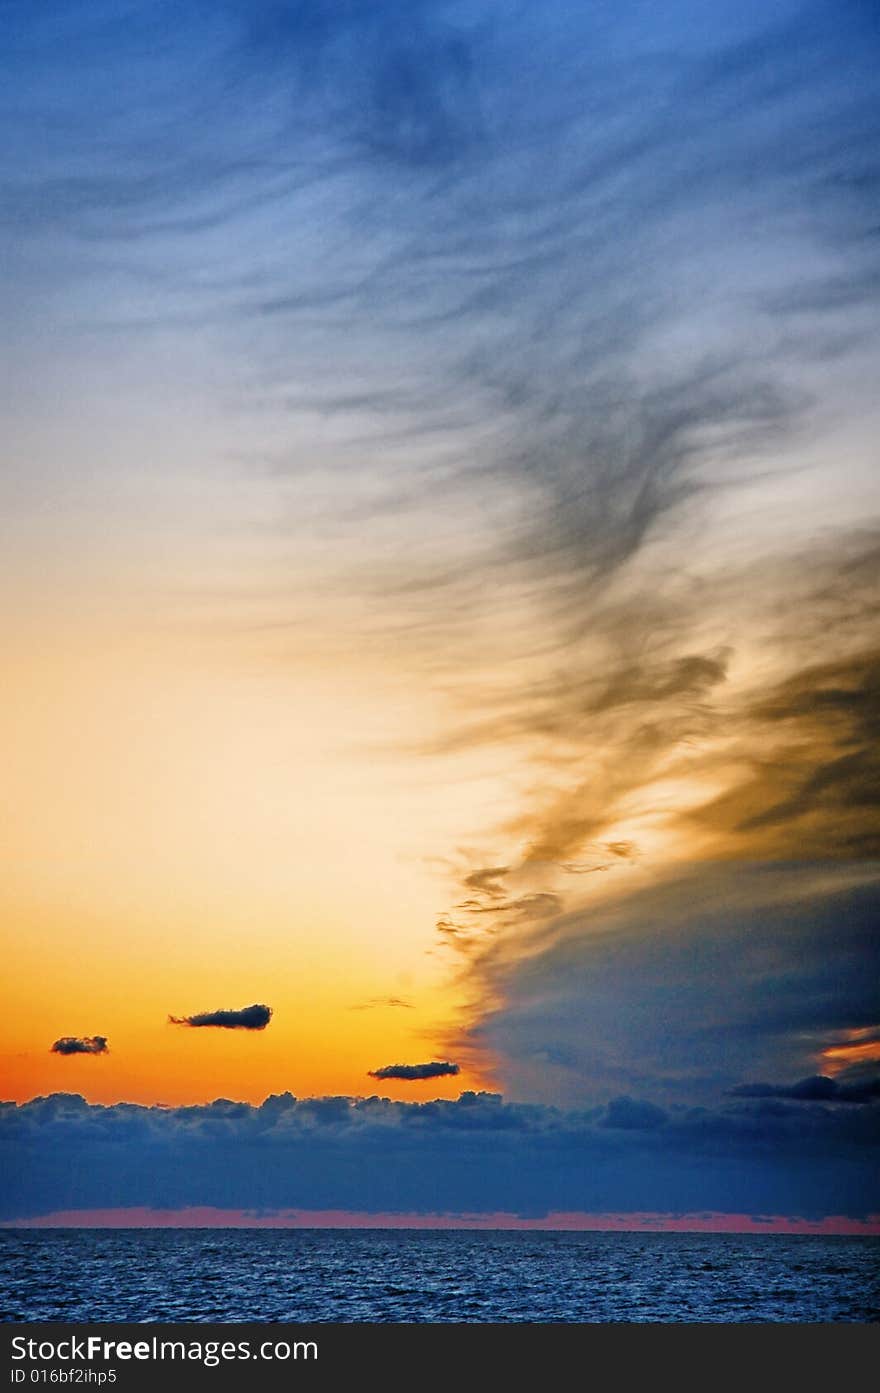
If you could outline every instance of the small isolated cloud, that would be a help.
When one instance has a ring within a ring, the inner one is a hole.
[[[263,1030],[268,1024],[272,1015],[272,1008],[264,1004],[254,1004],[238,1010],[219,1010],[182,1017],[169,1016],[170,1023],[195,1027],[216,1027],[228,1029]]]
[[[460,1071],[460,1065],[445,1061],[435,1061],[426,1063],[410,1065],[404,1064],[394,1064],[385,1066],[373,1071],[369,1071],[369,1076],[377,1079],[386,1080],[392,1079],[401,1080],[421,1080],[458,1075]]]
[[[83,1054],[88,1055],[99,1055],[109,1053],[107,1037],[97,1035],[90,1037],[61,1037],[52,1044],[50,1052],[66,1056]]]
[[[355,1010],[368,1010],[378,1008],[398,1008],[413,1009],[412,1003],[399,997],[393,996],[375,997],[364,1002],[353,1005],[348,1009]]]
[[[773,1085],[766,1083],[748,1083],[729,1090],[731,1096],[754,1099],[775,1098],[806,1102],[830,1102],[868,1104],[880,1098],[880,1077],[856,1083],[845,1083],[824,1075],[816,1075],[804,1079],[792,1085]]]

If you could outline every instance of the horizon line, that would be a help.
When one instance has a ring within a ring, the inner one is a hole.
[[[855,1236],[880,1237],[880,1213],[860,1218],[840,1214],[811,1220],[802,1216],[741,1214],[703,1211],[691,1213],[640,1212],[592,1214],[580,1211],[555,1211],[543,1216],[531,1217],[502,1212],[482,1214],[378,1213],[338,1210],[281,1210],[268,1213],[197,1206],[171,1210],[142,1206],[101,1209],[52,1211],[47,1214],[0,1221],[0,1229],[12,1230],[83,1229],[270,1229],[303,1230],[309,1229],[442,1231],[587,1232],[762,1234],[778,1236]]]

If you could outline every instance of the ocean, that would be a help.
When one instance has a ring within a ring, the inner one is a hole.
[[[589,1323],[600,1322],[870,1322],[880,1317],[880,1239],[864,1237],[559,1232],[236,1229],[40,1230],[0,1230],[0,1314],[5,1322],[150,1322]]]

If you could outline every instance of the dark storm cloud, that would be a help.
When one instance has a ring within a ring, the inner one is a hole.
[[[217,1027],[231,1029],[262,1030],[268,1025],[272,1015],[272,1008],[262,1004],[256,1004],[237,1010],[222,1010],[200,1013],[185,1017],[169,1016],[169,1023],[194,1027]]]
[[[876,1077],[857,1084],[849,1084],[825,1075],[813,1075],[792,1085],[774,1085],[763,1083],[744,1084],[730,1090],[731,1095],[744,1098],[781,1098],[804,1102],[836,1102],[848,1104],[868,1104],[880,1099],[880,1078]]]
[[[872,964],[880,896],[875,868],[730,865],[701,866],[680,879],[557,917],[522,940],[495,939],[471,965],[494,1006],[453,1044],[465,1055],[474,1050],[503,1058],[508,1085],[520,1096],[543,1096],[573,1102],[624,1093],[651,1094],[659,1100],[704,1099],[770,1074],[799,1077],[828,1049],[838,1048],[842,1039],[860,1041],[880,1017],[880,994]]]
[[[92,1037],[62,1037],[55,1041],[51,1047],[51,1052],[63,1055],[97,1055],[109,1053],[107,1037],[97,1035]]]
[[[251,1209],[341,1209],[368,1212],[471,1214],[505,1212],[536,1217],[553,1211],[691,1213],[703,1210],[756,1214],[859,1217],[878,1212],[879,1108],[805,1107],[779,1099],[731,1100],[723,1105],[661,1109],[646,1099],[618,1098],[605,1107],[573,1110],[505,1102],[498,1094],[463,1093],[457,1100],[399,1104],[383,1098],[268,1098],[260,1107],[224,1100],[194,1107],[92,1106],[76,1095],[58,1094],[22,1105],[0,1104],[0,1218],[6,1220],[67,1210],[140,1206],[175,1208],[196,1205]]]
[[[461,1071],[458,1064],[445,1061],[435,1061],[416,1065],[398,1064],[388,1065],[369,1072],[369,1076],[381,1080],[405,1080],[410,1081],[430,1079],[456,1075]]]

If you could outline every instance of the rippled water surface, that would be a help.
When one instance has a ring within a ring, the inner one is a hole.
[[[176,1230],[0,1230],[0,1312],[5,1321],[378,1322],[861,1322],[877,1320],[880,1303],[880,1240],[868,1238],[750,1235],[294,1230]]]

